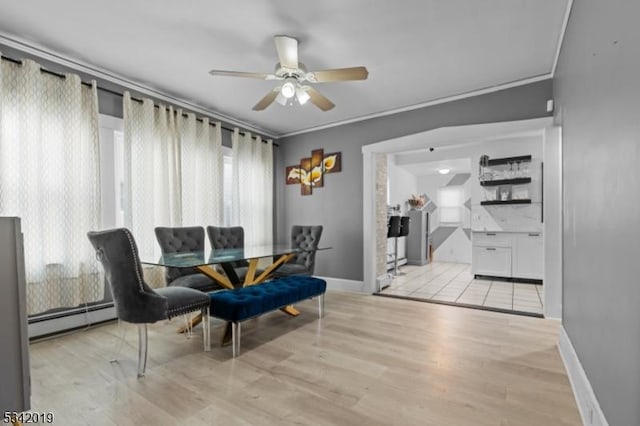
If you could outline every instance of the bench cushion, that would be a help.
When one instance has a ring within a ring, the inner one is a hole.
[[[208,293],[211,300],[210,315],[229,321],[238,322],[324,293],[326,289],[326,281],[315,277],[301,276],[292,276],[271,281],[257,285],[231,290]]]

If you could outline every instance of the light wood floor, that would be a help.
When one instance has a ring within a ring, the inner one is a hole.
[[[190,340],[174,332],[179,322],[152,325],[149,335],[149,362],[145,379],[136,379],[136,329],[129,324],[119,364],[107,362],[117,348],[120,330],[114,323],[31,345],[33,395],[32,411],[54,411],[57,424],[72,425],[321,425],[326,424],[349,425],[580,425],[575,401],[556,346],[559,323],[548,320],[395,299],[331,291],[326,297],[326,317],[318,321],[315,300],[296,305],[303,314],[294,319],[277,311],[244,324],[242,336],[242,354],[232,360],[230,347],[217,347],[222,324],[216,322],[212,328],[212,352],[203,352],[199,327]]]

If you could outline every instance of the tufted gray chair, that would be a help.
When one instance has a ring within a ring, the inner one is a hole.
[[[139,338],[138,367],[138,377],[144,376],[146,368],[147,356],[147,324],[152,323],[199,310],[203,316],[203,338],[205,351],[210,350],[209,329],[209,315],[210,297],[206,294],[193,289],[181,287],[166,287],[154,290],[149,287],[144,281],[136,243],[129,229],[121,228],[96,232],[88,232],[87,236],[96,251],[96,256],[102,265],[113,296],[117,316],[120,320],[131,323],[138,324]]]
[[[212,249],[223,249],[244,248],[244,230],[241,226],[227,227],[207,226],[207,232]],[[241,260],[222,265],[230,280],[235,284],[241,283],[246,275],[249,265],[246,260]],[[255,275],[260,275],[263,270],[257,270]]]
[[[155,234],[158,242],[161,248],[162,254],[178,253],[201,252],[205,250],[205,235],[203,227],[155,227]],[[166,277],[168,286],[174,286],[187,287],[206,292],[222,289],[214,280],[199,272],[196,268],[166,268]]]
[[[274,277],[279,277],[295,275],[313,275],[315,267],[315,258],[321,235],[323,230],[323,226],[307,226],[293,225],[291,232],[291,246],[306,250],[296,254],[289,262],[279,267],[274,273]]]

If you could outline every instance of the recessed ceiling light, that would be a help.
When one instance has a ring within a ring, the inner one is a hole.
[[[438,172],[443,175],[445,175],[449,173],[450,171],[450,169],[446,168],[440,168],[442,169],[438,169]]]

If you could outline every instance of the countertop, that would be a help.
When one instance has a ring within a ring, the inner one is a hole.
[[[542,234],[542,231],[533,229],[531,230],[520,230],[514,231],[510,230],[506,231],[502,230],[486,230],[472,229],[471,232],[478,233],[531,233]]]

